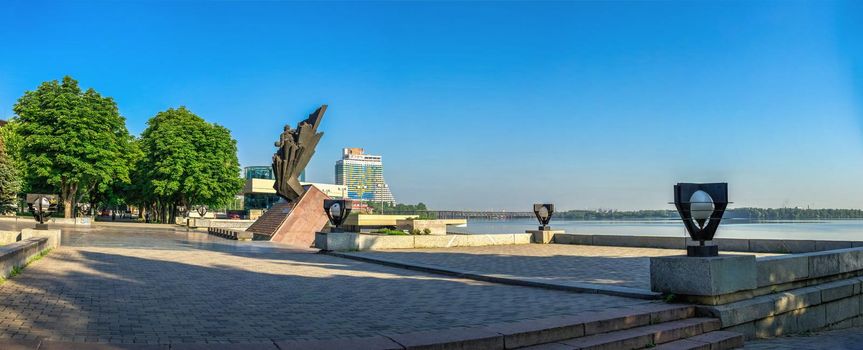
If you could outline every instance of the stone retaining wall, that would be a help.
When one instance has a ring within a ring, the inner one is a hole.
[[[327,233],[317,232],[315,239],[315,247],[323,250],[344,251],[426,248],[437,248],[454,247],[499,245],[530,244],[531,234],[487,234],[465,235],[382,235],[362,234],[354,232],[331,232]]]
[[[788,254],[813,252],[848,248],[863,247],[863,241],[835,241],[813,240],[780,240],[758,239],[728,239],[718,238],[712,242],[720,247],[720,251],[726,251],[772,253]],[[686,245],[691,244],[689,238],[677,237],[635,236],[607,235],[570,234],[554,234],[553,243],[567,244],[607,246],[638,247],[669,249],[686,249]]]
[[[12,243],[19,241],[20,237],[20,232],[16,231],[0,231],[0,245],[4,245]]]
[[[862,278],[849,278],[828,283],[771,294],[763,295],[729,304],[707,307],[700,307],[700,312],[720,319],[725,330],[743,333],[749,338],[767,338],[790,334],[829,329],[838,329],[852,327],[863,327],[863,296],[861,292]]]
[[[64,225],[87,226],[91,226],[93,220],[89,217],[67,218],[55,218],[53,217],[46,220],[46,223],[51,224]],[[32,222],[36,222],[32,219],[31,220]]]
[[[240,229],[245,230],[254,223],[254,220],[241,220],[219,219],[209,219],[191,218],[189,224],[194,227],[205,228],[217,228]]]
[[[23,267],[33,257],[48,249],[56,248],[60,242],[60,230],[43,230],[43,232],[32,233],[20,241],[0,247],[0,277],[7,278],[16,267]]]
[[[760,338],[827,329],[837,329],[863,325],[863,248],[852,248],[810,253],[756,258],[757,288],[718,296],[689,298],[687,300],[712,305],[699,307],[701,313],[719,318],[726,330],[741,332],[752,338]]]

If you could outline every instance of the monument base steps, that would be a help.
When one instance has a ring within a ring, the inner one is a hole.
[[[713,318],[686,318],[681,319],[629,328],[586,336],[578,337],[529,347],[525,349],[649,349],[733,349],[743,347],[744,339],[742,334],[724,331],[720,331],[720,322]]]
[[[316,232],[320,231],[327,225],[328,219],[323,209],[323,201],[330,198],[314,186],[307,185],[304,194],[294,203],[277,203],[245,231],[252,233],[255,240],[269,240],[275,242],[304,247],[311,247],[314,242]]]

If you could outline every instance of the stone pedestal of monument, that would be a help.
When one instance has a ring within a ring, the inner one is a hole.
[[[280,202],[276,204],[245,230],[253,234],[255,240],[266,240],[303,247],[310,247],[314,244],[316,232],[320,231],[327,225],[328,219],[323,209],[323,201],[330,198],[321,191],[313,186],[307,185],[304,192],[295,203]]]
[[[650,267],[651,289],[655,292],[688,296],[717,296],[747,290],[755,289],[757,285],[757,277],[756,260],[754,255],[722,255],[714,257],[697,257],[679,256],[655,257],[650,259]]]
[[[566,230],[554,230],[548,229],[546,230],[527,230],[526,233],[532,234],[531,242],[534,243],[546,244],[550,243],[553,239],[555,234],[564,234]]]

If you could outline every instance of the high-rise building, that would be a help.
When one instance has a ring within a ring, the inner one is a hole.
[[[382,156],[365,154],[363,148],[344,148],[342,158],[336,162],[335,169],[335,180],[337,185],[346,185],[348,190],[348,198],[366,201],[395,203],[394,197],[384,179],[383,174]]]

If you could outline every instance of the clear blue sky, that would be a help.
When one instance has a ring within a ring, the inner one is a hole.
[[[331,106],[321,129],[326,133],[306,173],[309,181],[333,182],[333,167],[342,147],[361,147],[384,157],[386,178],[399,202],[424,202],[435,208],[527,209],[534,201],[551,201],[566,209],[597,208],[668,208],[674,182],[728,181],[735,206],[863,207],[863,6],[858,2],[780,2],[438,3],[137,2],[55,3],[24,1],[0,3],[0,118],[11,117],[14,102],[24,91],[67,74],[117,101],[132,133],[140,134],[148,118],[166,108],[184,105],[207,120],[229,127],[238,141],[242,165],[270,164],[274,141],[285,123],[294,124],[323,102]]]

